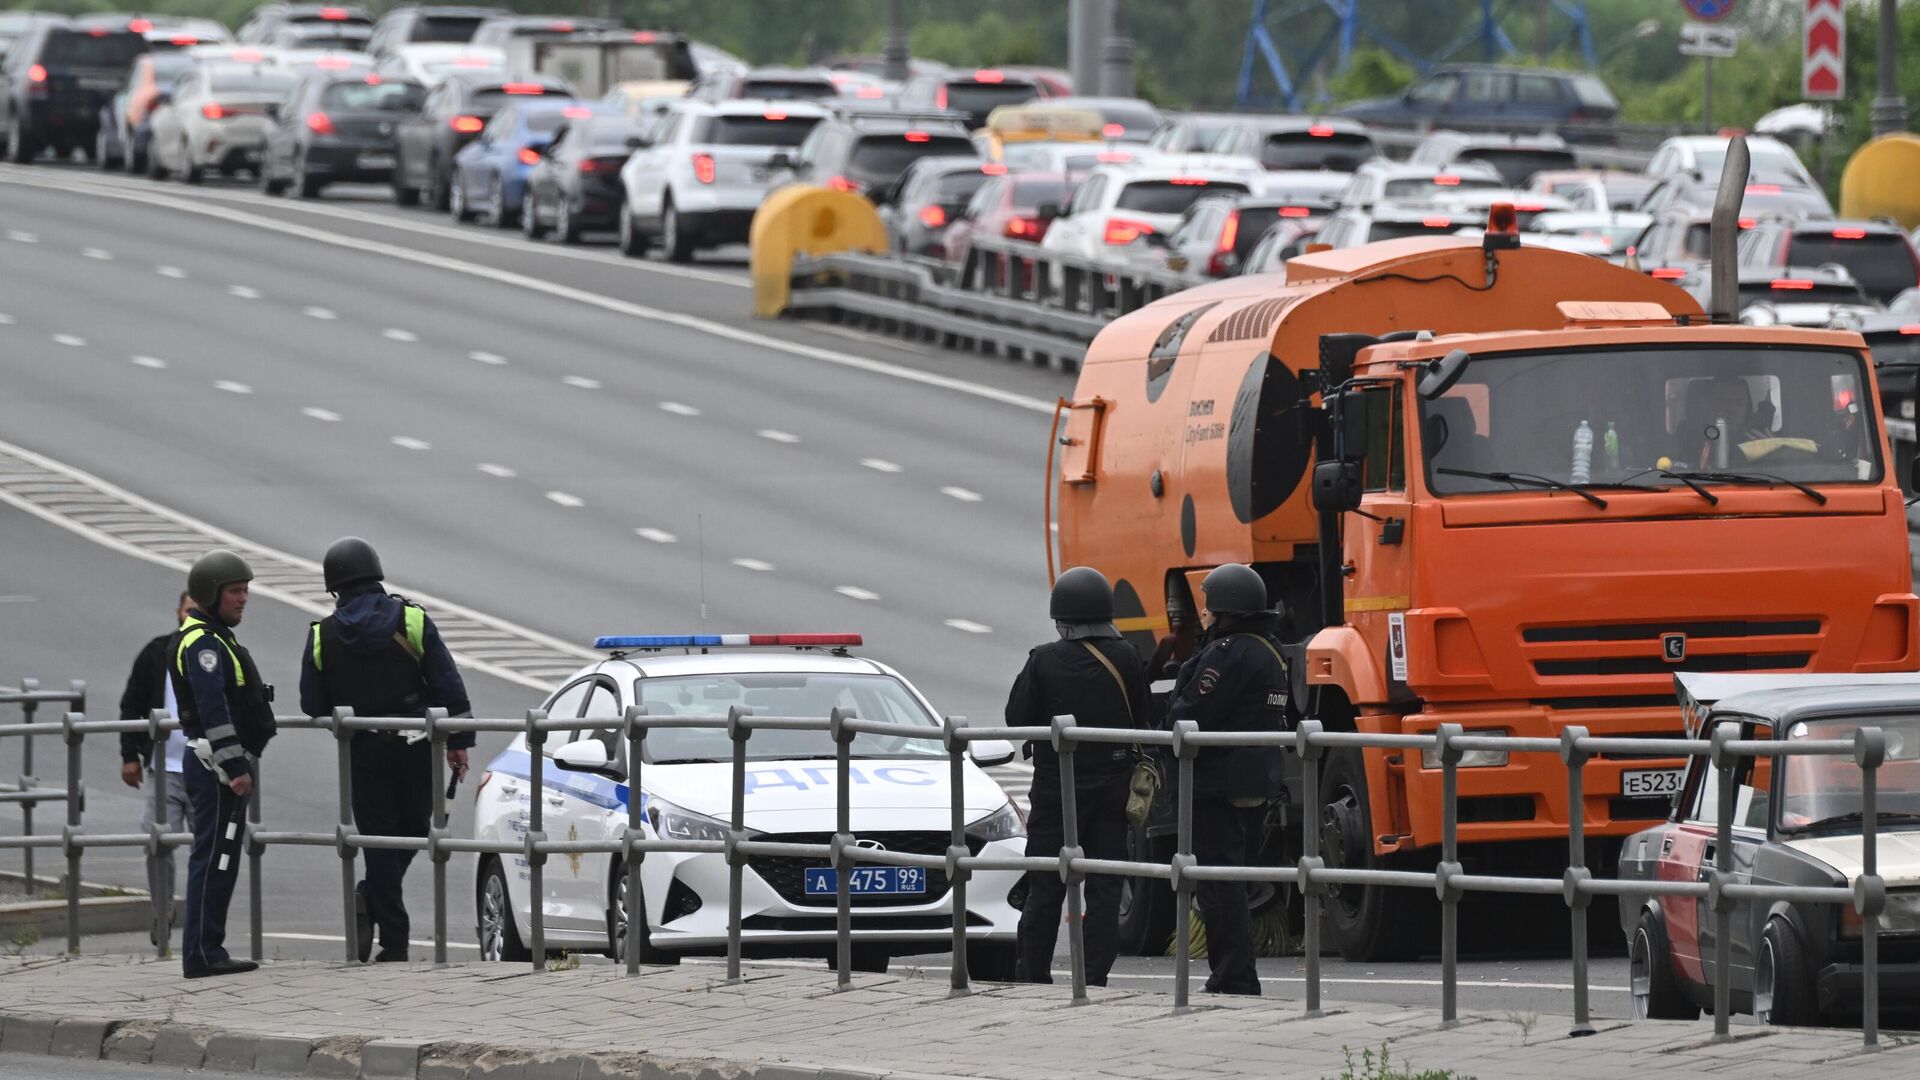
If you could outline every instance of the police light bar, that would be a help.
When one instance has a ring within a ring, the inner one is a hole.
[[[863,636],[856,633],[795,633],[791,634],[712,634],[690,635],[608,635],[596,637],[594,649],[638,649],[716,647],[842,647],[863,645]]]

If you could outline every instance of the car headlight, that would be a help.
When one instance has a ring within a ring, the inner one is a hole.
[[[1501,767],[1508,765],[1509,756],[1506,750],[1466,750],[1461,752],[1458,768]],[[1444,765],[1438,747],[1430,747],[1422,750],[1422,765],[1428,769],[1441,769]],[[1503,730],[1466,731],[1462,734],[1474,736],[1507,736],[1510,732]]]
[[[1894,935],[1920,935],[1920,888],[1888,891],[1885,906],[1877,919],[1879,933]],[[1860,938],[1863,932],[1863,918],[1849,904],[1842,905],[1840,921],[1841,935],[1848,938]]]
[[[1014,803],[1010,801],[997,811],[967,826],[965,832],[968,837],[984,842],[1004,840],[1025,835],[1025,822]]]
[[[663,838],[677,840],[725,841],[730,827],[725,823],[707,816],[693,813],[660,799],[649,798],[647,816],[657,835]]]

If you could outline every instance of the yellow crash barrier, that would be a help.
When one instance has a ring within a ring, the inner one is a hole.
[[[792,263],[796,257],[843,252],[883,253],[887,248],[887,232],[873,204],[858,194],[805,185],[791,185],[775,191],[759,206],[750,226],[750,270],[754,291],[754,315],[761,318],[777,318],[788,306]]]
[[[1842,178],[1839,214],[1845,218],[1890,217],[1909,230],[1920,224],[1920,186],[1914,183],[1915,176],[1920,174],[1920,137],[1904,131],[1875,139],[1864,145],[1849,159]]]

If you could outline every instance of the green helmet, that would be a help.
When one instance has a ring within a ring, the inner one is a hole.
[[[189,571],[187,591],[193,602],[206,611],[217,605],[223,589],[234,583],[252,581],[254,574],[249,564],[237,553],[223,549],[215,549],[207,553],[195,562]]]

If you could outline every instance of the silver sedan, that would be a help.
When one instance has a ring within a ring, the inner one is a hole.
[[[271,126],[268,110],[279,103],[291,87],[294,75],[268,64],[219,64],[204,64],[182,78],[161,100],[152,117],[148,172],[155,180],[177,175],[188,183],[199,183],[210,168],[229,176],[241,171],[257,172],[261,150]]]

